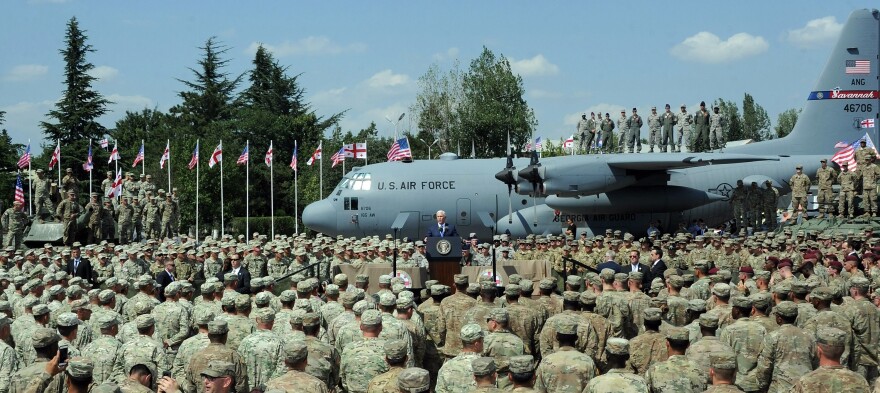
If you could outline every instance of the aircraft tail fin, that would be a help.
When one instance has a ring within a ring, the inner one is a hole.
[[[833,155],[838,142],[852,143],[867,132],[876,142],[880,126],[877,115],[880,110],[880,80],[877,73],[880,65],[880,11],[873,9],[860,9],[851,13],[824,69],[814,89],[810,93],[794,128],[788,136],[776,140],[725,149],[726,152],[761,154],[799,154]]]

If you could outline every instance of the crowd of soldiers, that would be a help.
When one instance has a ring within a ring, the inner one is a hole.
[[[669,103],[665,105],[665,112],[658,114],[656,107],[651,107],[651,113],[647,119],[649,152],[662,152],[683,152],[685,147],[689,152],[702,152],[722,149],[725,145],[724,130],[727,126],[727,119],[718,106],[714,107],[711,113],[706,109],[706,102],[701,102],[699,111],[694,114],[687,113],[686,105],[682,104],[679,113],[672,113]],[[591,112],[589,119],[584,112],[577,125],[578,151],[585,154],[596,153],[638,153],[642,152],[641,129],[645,122],[634,107],[629,117],[623,109],[616,123],[607,112],[603,119],[601,113]],[[612,135],[615,128],[619,131],[616,146],[612,146]]]
[[[81,205],[80,196],[83,186],[73,173],[69,167],[59,186],[46,177],[46,173],[41,169],[36,170],[37,178],[33,182],[34,219],[40,222],[53,219],[64,225],[63,243],[70,246],[81,237],[90,245],[104,240],[115,239],[121,244],[148,239],[161,239],[173,237],[179,232],[180,221],[179,198],[176,187],[167,193],[152,182],[151,175],[143,174],[137,180],[131,172],[127,172],[119,200],[107,196],[113,187],[113,171],[107,171],[107,176],[100,185],[100,192],[91,192],[86,205]],[[26,213],[27,207],[16,201],[2,216],[0,223],[4,246],[20,247],[26,229],[32,222]],[[85,216],[81,223],[80,216]]]
[[[552,277],[534,279],[512,274],[499,285],[489,278],[472,282],[467,275],[456,275],[451,287],[430,279],[420,291],[407,289],[401,279],[388,274],[371,283],[367,275],[345,276],[335,266],[388,263],[396,244],[390,237],[351,238],[318,236],[232,237],[135,242],[123,245],[104,242],[23,250],[7,247],[0,260],[0,392],[422,392],[790,392],[868,392],[877,379],[880,348],[880,238],[870,231],[840,235],[784,231],[694,236],[685,230],[642,237],[610,230],[599,236],[531,236],[518,240],[502,234],[483,244],[471,238],[460,263],[473,266],[491,265],[491,260],[547,261]],[[397,261],[403,266],[424,266],[424,243],[404,239]]]

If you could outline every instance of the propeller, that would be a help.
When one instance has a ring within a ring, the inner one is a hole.
[[[532,195],[535,220],[532,224],[537,227],[536,197],[541,193],[543,193],[543,179],[540,172],[541,164],[539,161],[538,151],[532,150],[529,165],[525,168],[518,172],[518,175],[531,183],[533,187],[533,191]]]
[[[512,208],[511,193],[515,188],[517,183],[516,176],[517,172],[513,162],[513,158],[512,154],[508,154],[505,169],[495,174],[495,178],[504,183],[508,186],[508,203],[509,213],[508,211],[509,224],[512,223]]]

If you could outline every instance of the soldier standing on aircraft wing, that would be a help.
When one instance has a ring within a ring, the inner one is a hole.
[[[590,136],[591,140],[587,147],[589,153],[594,142],[598,142],[597,140],[600,136],[599,132],[600,130],[600,124],[602,120],[601,112],[597,119],[592,111],[591,114],[591,118],[588,124],[588,130],[591,135]]]
[[[693,117],[686,111],[686,105],[682,104],[680,113],[676,114],[676,120],[674,124],[677,124],[677,143],[674,147],[674,152],[682,152],[684,146],[687,146],[690,151],[693,148],[691,131],[691,127],[693,123]]]
[[[848,163],[843,163],[841,173],[837,176],[837,180],[840,185],[840,189],[838,197],[839,202],[838,209],[839,215],[842,219],[845,215],[850,218],[854,218],[854,206],[855,180],[855,175],[848,170]]]
[[[880,167],[875,162],[876,158],[872,153],[869,157],[867,164],[858,166],[858,169],[862,185],[862,196],[864,215],[867,217],[873,216],[878,213],[877,204],[877,192],[876,192],[878,180],[880,177]]]
[[[859,166],[866,165],[870,162],[870,157],[875,156],[875,152],[873,148],[868,148],[866,145],[866,140],[862,139],[860,142],[860,147],[856,150],[855,155],[856,162]]]
[[[720,108],[715,105],[713,112],[710,116],[710,128],[709,137],[711,145],[711,149],[714,150],[723,149],[725,144],[723,131],[727,124],[725,116],[720,113]]]
[[[834,169],[827,166],[827,159],[821,159],[821,168],[817,170],[817,177],[818,187],[817,200],[819,213],[818,218],[824,218],[827,211],[829,215],[833,215],[833,209],[832,205],[833,201],[833,191],[832,186],[836,177],[836,174]]]
[[[622,153],[625,151],[625,147],[628,133],[629,133],[629,125],[627,122],[628,119],[626,115],[625,110],[621,110],[621,114],[617,122],[617,127],[621,136],[618,139],[617,153]]]
[[[709,121],[710,115],[706,108],[704,100],[700,102],[700,110],[694,116],[694,129],[695,133],[693,142],[693,151],[698,152],[705,152],[710,147],[709,142]]]
[[[745,187],[742,179],[737,180],[737,187],[731,192],[730,202],[732,206],[735,221],[737,226],[737,230],[743,229],[747,227],[745,214],[747,198],[748,198],[748,191]]]
[[[614,122],[610,118],[610,114],[605,112],[605,117],[601,124],[601,129],[602,133],[600,142],[602,152],[611,152],[611,139],[613,130],[615,126]]]
[[[803,213],[806,217],[807,195],[811,182],[808,176],[802,173],[803,168],[800,164],[796,168],[796,174],[792,176],[789,183],[792,191],[792,218],[797,220],[797,215]]]
[[[768,230],[773,230],[776,228],[777,220],[776,221],[777,216],[776,211],[778,199],[778,191],[773,186],[771,180],[766,180],[765,183],[766,188],[761,191],[763,191],[762,198],[762,204],[764,212],[765,225],[767,226]]]
[[[659,120],[662,131],[662,133],[659,137],[658,147],[660,148],[660,152],[670,152],[675,150],[674,133],[674,127],[677,122],[676,116],[671,112],[669,104],[665,104],[665,112],[661,115]],[[667,149],[671,144],[671,148]]]
[[[627,120],[627,124],[629,129],[627,135],[627,151],[631,153],[641,153],[641,148],[639,140],[640,138],[640,129],[643,125],[643,120],[637,113],[637,108],[632,108],[632,115]]]
[[[582,152],[589,152],[589,148],[592,141],[592,134],[588,137],[591,120],[586,119],[586,114],[582,114],[582,118],[579,121],[577,125],[577,132],[579,140],[579,145],[578,150]]]
[[[749,224],[757,231],[760,226],[762,214],[762,195],[761,191],[758,187],[757,182],[752,181],[748,194]]]
[[[649,116],[648,120],[649,130],[649,137],[648,141],[650,147],[649,152],[654,152],[654,147],[655,143],[658,146],[658,150],[663,148],[660,139],[661,124],[660,117],[656,111],[656,107],[652,107],[652,112]]]

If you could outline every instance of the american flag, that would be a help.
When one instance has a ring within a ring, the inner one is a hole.
[[[60,141],[59,143],[56,147],[51,156],[49,164],[49,169],[53,169],[55,165],[59,163],[60,161],[61,156],[60,147]]]
[[[14,202],[18,202],[24,205],[25,201],[24,191],[23,188],[20,174],[18,174],[15,186],[14,198]]]
[[[104,138],[99,141],[101,148],[106,149],[108,149],[109,145],[109,140],[106,138]]]
[[[412,154],[407,138],[402,138],[395,141],[392,145],[387,155],[388,161],[399,161],[406,158],[412,158]]]
[[[160,164],[160,168],[164,169],[164,166],[166,162],[170,159],[170,141],[168,141],[159,162]]]
[[[212,153],[209,159],[209,168],[213,168],[217,163],[221,163],[222,159],[222,141],[215,149]]]
[[[541,137],[537,137],[535,140],[535,142],[534,147],[536,151],[538,151],[542,149],[542,142]]]
[[[117,172],[116,177],[112,184],[111,188],[107,189],[107,195],[105,196],[112,198],[117,197],[121,195],[123,182],[122,175],[122,170],[118,168]]]
[[[863,128],[874,128],[875,124],[875,119],[871,118],[867,119],[865,119],[860,122],[860,127]]]
[[[320,160],[322,157],[322,142],[320,142],[319,145],[313,154],[312,157],[307,160],[307,165],[310,166],[313,164],[315,160]]]
[[[331,157],[332,164],[331,169],[340,163],[344,162],[345,158],[345,148],[344,146]]]
[[[191,170],[198,166],[199,158],[199,143],[197,140],[197,142],[194,149],[191,160],[188,165],[188,168]]]
[[[265,155],[264,160],[265,164],[270,167],[272,166],[273,158],[273,145],[271,141],[270,140],[270,145],[268,150]]]
[[[298,146],[296,140],[290,164],[290,168],[295,172],[297,171],[297,163],[298,159],[297,158],[297,154]]]
[[[870,60],[846,60],[845,65],[845,74],[869,74],[870,72],[871,64]]]
[[[365,142],[361,143],[348,144],[344,146],[345,150],[345,157],[355,158],[360,159],[367,159],[367,143]]]
[[[239,158],[238,158],[236,163],[239,165],[246,164],[249,162],[249,144],[246,144],[245,148],[244,149]]]
[[[109,157],[108,164],[113,162],[115,160],[119,160],[119,154],[118,150],[117,145],[118,144],[114,143],[114,147],[111,152]]]
[[[860,147],[860,143],[863,138],[866,142],[866,147],[874,149],[876,155],[876,148],[867,133],[862,137],[849,144],[845,142],[838,142],[834,147],[840,149],[831,159],[831,160],[841,166],[846,163],[851,171],[857,170],[857,163],[855,159],[855,151]]]
[[[144,153],[144,145],[143,142],[136,156],[132,165],[132,167],[136,167],[138,164],[143,162],[145,158]]]
[[[574,145],[574,140],[573,135],[569,137],[563,142],[563,148],[566,149],[572,148]]]
[[[526,151],[531,151],[532,147],[532,145],[531,141],[529,141],[523,146],[523,150]]]
[[[18,161],[18,166],[21,170],[29,166],[31,161],[30,145],[28,144],[25,151]]]
[[[90,145],[88,150],[88,154],[86,162],[83,164],[83,168],[86,172],[90,172],[92,171],[94,167],[93,162],[93,158],[91,145]]]

